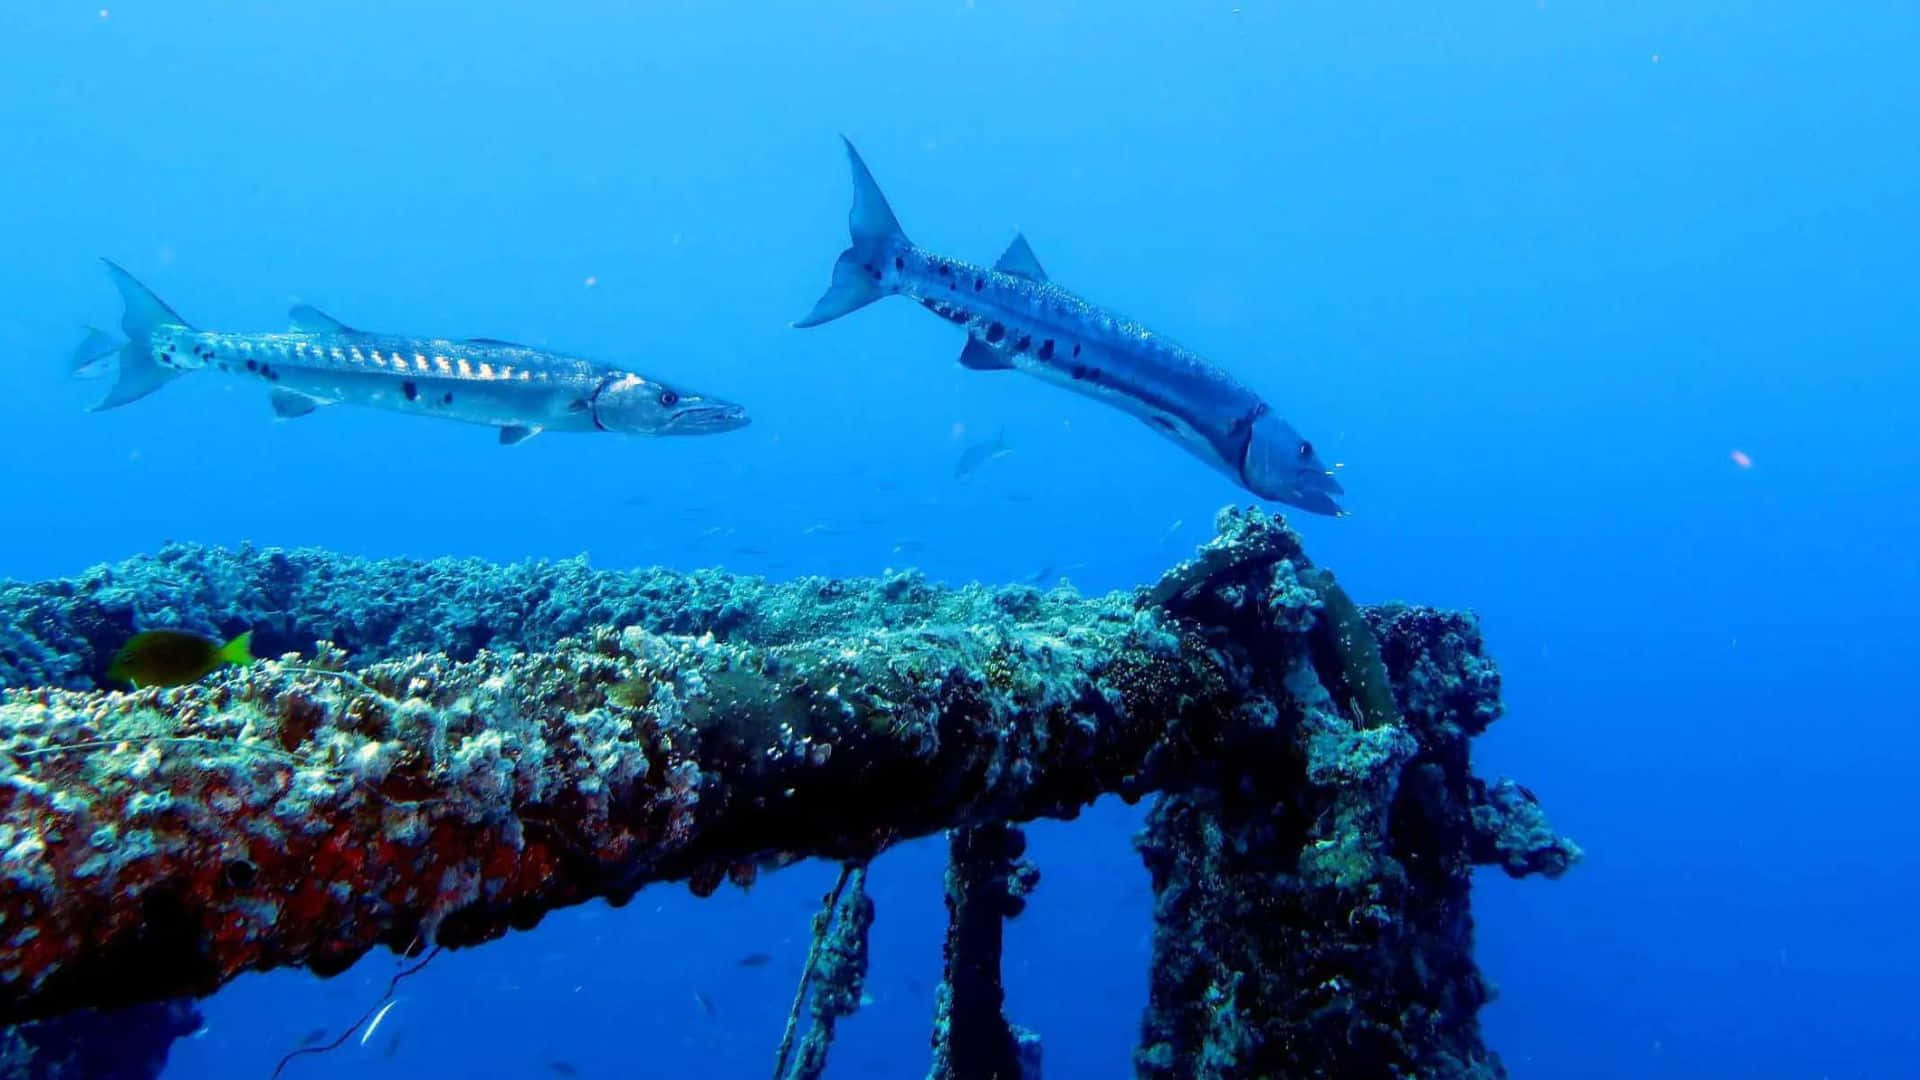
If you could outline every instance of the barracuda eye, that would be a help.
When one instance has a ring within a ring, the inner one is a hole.
[[[679,395],[674,391],[670,389],[663,389],[658,396],[659,403],[664,407],[671,407],[677,404],[679,400]]]
[[[1303,461],[1312,458],[1314,454],[1314,448],[1310,441],[1303,441],[1299,444],[1298,451],[1298,455]]]

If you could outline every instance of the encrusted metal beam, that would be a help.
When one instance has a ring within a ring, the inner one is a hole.
[[[318,553],[181,548],[68,581],[0,588],[0,676],[41,687],[7,691],[0,720],[0,1023],[211,991],[244,970],[294,966],[335,973],[377,945],[404,951],[477,944],[593,897],[622,902],[649,882],[686,879],[698,893],[802,857],[864,861],[897,840],[944,830],[1074,813],[1102,793],[1212,792],[1240,782],[1267,752],[1273,778],[1305,771],[1319,792],[1338,789],[1337,832],[1295,830],[1330,873],[1374,874],[1399,775],[1431,758],[1465,777],[1467,714],[1498,707],[1478,641],[1436,622],[1431,661],[1459,687],[1450,724],[1399,724],[1324,644],[1322,595],[1309,584],[1296,537],[1264,515],[1233,513],[1201,557],[1140,594],[1082,598],[1066,590],[935,588],[911,573],[868,582],[809,579],[778,586],[723,574],[595,573],[582,564],[371,563]],[[253,627],[258,651],[302,654],[220,673],[194,686],[120,694],[91,689],[113,648],[133,630],[161,624],[218,633]],[[1518,805],[1447,777],[1437,831],[1417,837],[1439,856],[1554,871],[1573,851],[1543,826],[1515,841]]]
[[[213,989],[242,970],[296,965],[338,972],[373,946],[470,945],[536,922],[547,910],[601,896],[620,902],[648,882],[687,878],[702,893],[761,864],[805,857],[866,858],[896,840],[977,821],[1067,815],[1105,791],[1146,792],[1194,772],[1195,753],[1246,707],[1230,676],[1157,614],[1117,599],[1039,601],[1023,616],[989,600],[960,621],[826,626],[814,637],[778,646],[607,627],[530,654],[483,652],[464,662],[428,653],[331,674],[338,657],[260,663],[186,687],[133,692],[11,691],[0,708],[0,1021]]]
[[[1002,822],[954,829],[949,836],[950,854],[944,886],[949,923],[943,949],[944,972],[937,992],[933,1034],[934,1062],[927,1080],[1039,1080],[1042,1044],[1037,1034],[1009,1023],[1005,1016],[1002,964],[1004,922],[1024,910],[1025,898],[1039,882],[1039,870],[1023,858],[1026,841],[1022,830]]]

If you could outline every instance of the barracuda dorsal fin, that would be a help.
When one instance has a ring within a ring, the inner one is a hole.
[[[977,339],[970,336],[959,358],[961,365],[972,370],[1005,370],[1014,367],[1000,353]]]
[[[481,337],[464,338],[462,343],[475,345],[492,346],[526,349],[531,347],[518,343],[500,339]]]
[[[309,414],[325,403],[316,398],[286,389],[275,389],[270,394],[270,403],[277,418],[285,419],[295,418]]]
[[[1049,279],[1023,234],[1017,233],[994,266],[994,270],[1044,283]]]
[[[505,426],[500,428],[499,435],[499,441],[501,445],[514,445],[529,439],[540,432],[541,428],[533,426]]]
[[[357,334],[361,332],[350,326],[310,305],[300,304],[290,309],[289,316],[293,330],[301,332],[318,333]]]

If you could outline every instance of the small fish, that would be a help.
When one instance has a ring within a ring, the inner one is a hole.
[[[704,1014],[710,1017],[717,1016],[717,1011],[714,1004],[710,998],[700,990],[696,989],[692,992],[695,1003]]]
[[[606,696],[609,701],[624,708],[643,709],[650,704],[656,689],[654,682],[647,677],[635,677],[612,684],[606,691]]]
[[[965,448],[956,463],[953,476],[959,480],[966,480],[989,462],[1012,453],[1014,448],[1006,441],[1005,433],[1002,429],[992,439],[974,443]]]
[[[762,952],[753,952],[742,957],[739,961],[740,966],[747,967],[762,967],[768,965],[772,959],[770,954]]]
[[[404,1037],[404,1029],[399,1029],[394,1032],[386,1042],[382,1050],[383,1058],[391,1059],[396,1055]]]
[[[552,1060],[547,1063],[547,1069],[556,1076],[563,1077],[575,1077],[579,1075],[579,1069],[569,1062],[562,1060]]]
[[[162,629],[138,633],[122,647],[110,663],[107,673],[109,679],[138,687],[187,685],[227,664],[246,665],[255,660],[250,651],[251,629],[223,644],[214,639],[184,631]]]
[[[1053,586],[1063,579],[1065,574],[1082,568],[1086,565],[1080,561],[1062,566],[1046,565],[1031,575],[1025,580],[1026,584],[1036,586]]]
[[[366,1046],[381,1024],[385,1017],[398,1002],[390,1000],[377,1012],[361,1037],[360,1042],[361,1047]]]
[[[1161,535],[1157,543],[1160,545],[1164,545],[1171,541],[1182,529],[1184,525],[1183,519],[1175,519]]]
[[[495,427],[501,444],[517,444],[545,430],[653,435],[704,435],[740,429],[750,422],[742,406],[619,368],[496,339],[423,338],[359,330],[303,303],[289,312],[292,329],[278,334],[196,330],[148,288],[110,260],[105,263],[123,302],[122,330],[128,340],[118,347],[94,330],[71,357],[76,374],[94,371],[105,357],[118,355],[116,379],[94,411],[121,406],[146,396],[183,374],[214,369],[263,384],[276,417],[291,420],[333,403],[348,403]]]
[[[1314,448],[1257,393],[1202,357],[1141,325],[1091,303],[1052,282],[1024,237],[1018,234],[992,267],[977,266],[921,248],[908,238],[860,155],[846,142],[854,189],[849,221],[851,243],[836,262],[829,287],[808,314],[792,325],[803,328],[825,324],[890,295],[905,295],[966,333],[958,363],[974,371],[1017,370],[1125,411],[1254,494],[1316,513],[1338,516],[1343,512],[1333,498],[1343,490]]]
[[[329,1029],[325,1027],[317,1027],[308,1032],[301,1041],[299,1045],[303,1047],[313,1046],[325,1040]]]

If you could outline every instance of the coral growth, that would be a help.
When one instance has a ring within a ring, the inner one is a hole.
[[[1195,616],[1231,665],[1255,673],[1253,690],[1285,705],[1213,787],[1162,795],[1137,841],[1157,892],[1152,991],[1136,1062],[1140,1075],[1157,1079],[1304,1076],[1483,1078],[1504,1075],[1496,1057],[1482,1045],[1475,1015],[1488,995],[1473,961],[1469,890],[1476,863],[1556,876],[1578,858],[1578,848],[1553,833],[1530,800],[1516,807],[1507,781],[1489,788],[1468,772],[1468,741],[1498,714],[1499,683],[1470,618],[1414,608],[1357,609],[1324,570],[1310,569],[1290,534],[1258,514],[1227,514],[1218,539],[1181,571],[1183,586],[1152,595]]]
[[[1474,1020],[1485,993],[1471,960],[1468,885],[1473,864],[1555,875],[1578,857],[1519,786],[1471,776],[1467,742],[1498,714],[1498,681],[1471,619],[1415,608],[1355,608],[1275,519],[1231,512],[1199,556],[1133,596],[934,586],[916,575],[776,585],[720,573],[596,572],[581,563],[369,562],[312,551],[220,551],[182,546],[70,580],[0,588],[0,671],[8,684],[0,721],[0,1024],[210,991],[244,970],[291,966],[336,973],[377,945],[408,952],[481,943],[589,898],[623,901],[647,883],[682,879],[702,895],[765,866],[816,856],[861,864],[902,838],[1075,813],[1101,794],[1163,795],[1140,842],[1158,895],[1155,975],[1138,1061],[1144,1076],[1493,1075]],[[183,687],[122,693],[94,690],[104,658],[134,629],[161,624],[228,634],[251,626],[264,661]],[[1014,874],[1017,854],[971,860],[980,882]]]

